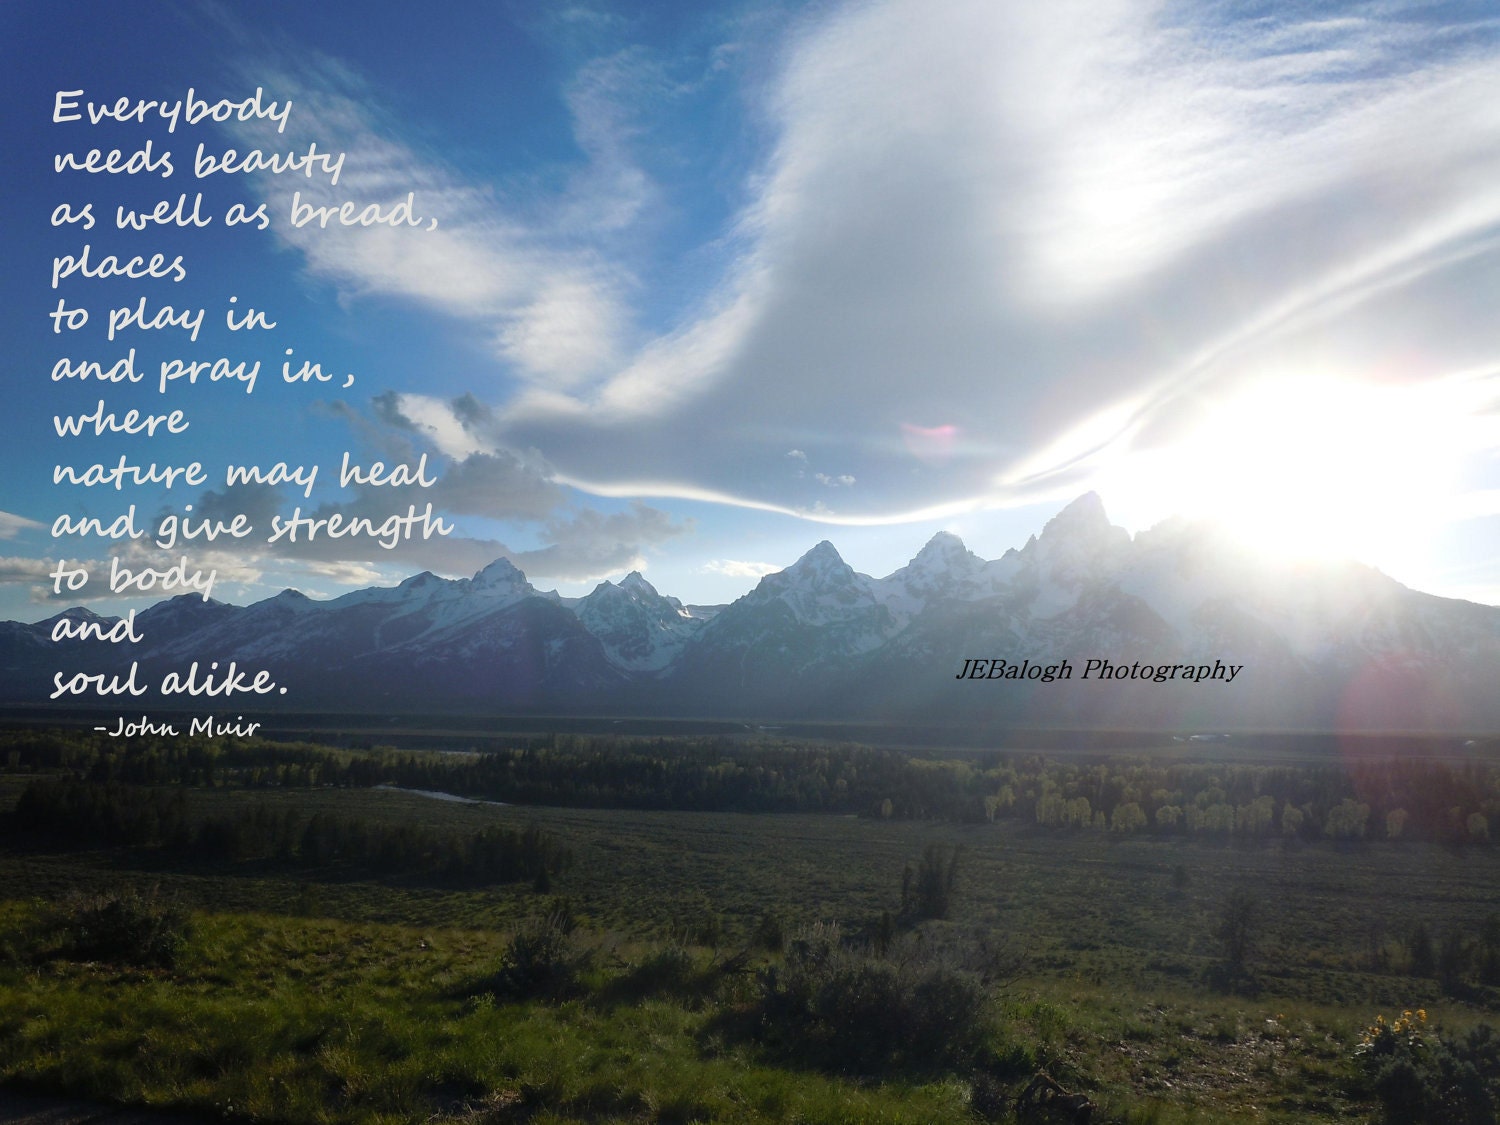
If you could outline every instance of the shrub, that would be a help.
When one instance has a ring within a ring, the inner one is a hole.
[[[1448,929],[1438,947],[1436,963],[1437,976],[1445,993],[1455,995],[1460,992],[1473,954],[1473,949],[1462,933],[1456,929]]]
[[[975,1059],[988,1029],[988,1000],[981,976],[951,957],[923,952],[915,943],[895,951],[899,956],[886,958],[842,945],[837,926],[816,926],[792,938],[783,967],[762,971],[756,1016],[760,1040],[819,1067],[841,1072],[868,1073],[903,1067],[953,1067]]]
[[[782,952],[786,941],[786,926],[785,919],[779,911],[772,909],[764,912],[756,926],[753,941],[758,947],[771,952]]]
[[[561,998],[574,991],[578,976],[591,961],[591,953],[576,940],[571,927],[554,912],[544,917],[527,922],[513,935],[503,955],[499,970],[488,983],[496,994],[513,998]]]
[[[717,947],[724,939],[725,933],[722,916],[716,911],[706,897],[701,897],[684,911],[685,936],[687,940],[703,946]]]
[[[649,996],[670,996],[682,1000],[700,1000],[712,994],[720,978],[714,967],[700,967],[689,948],[677,942],[671,942],[655,949],[636,962],[611,985],[610,992],[618,998],[637,1000]]]
[[[1431,934],[1424,922],[1419,921],[1408,934],[1404,942],[1408,973],[1413,976],[1430,977],[1435,974],[1437,966],[1436,952]]]
[[[1227,967],[1233,976],[1243,972],[1254,948],[1255,935],[1259,906],[1254,896],[1244,889],[1237,889],[1231,892],[1221,907],[1215,935],[1222,943]]]
[[[1500,985],[1500,914],[1489,914],[1481,926],[1478,945],[1478,972],[1480,983],[1488,985]]]
[[[147,967],[172,968],[191,930],[186,910],[161,898],[155,889],[145,894],[132,889],[70,898],[57,910],[48,928],[59,955],[70,959]]]
[[[955,887],[960,849],[956,847],[950,850],[932,843],[925,848],[919,867],[915,871],[908,865],[903,876],[902,899],[902,912],[919,920],[946,918],[949,912]]]
[[[1390,1125],[1492,1125],[1500,1108],[1500,1042],[1489,1025],[1479,1025],[1460,1040],[1427,1030],[1425,1010],[1407,1011],[1388,1024],[1381,1015],[1365,1030],[1354,1054],[1381,1105],[1383,1121]]]
[[[979,1070],[970,1079],[970,1110],[983,1121],[997,1122],[1011,1118],[1012,1103],[1008,1087],[1000,1078]]]

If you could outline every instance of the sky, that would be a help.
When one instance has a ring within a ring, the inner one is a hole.
[[[887,575],[945,529],[989,559],[1022,544],[1068,501],[1091,489],[1132,533],[1173,515],[1207,518],[1269,552],[1358,559],[1419,590],[1500,604],[1500,19],[1491,3],[1264,4],[903,0],[867,3],[434,4],[181,0],[145,5],[12,1],[0,6],[5,159],[0,166],[5,411],[0,416],[0,617],[36,621],[74,603],[113,613],[162,593],[111,589],[111,574],[186,568],[216,575],[213,597],[245,604],[291,586],[321,598],[428,569],[457,578],[506,556],[540,588],[576,596],[634,569],[685,603],[726,603],[827,538],[858,571]],[[428,504],[449,532],[382,545],[369,535],[271,540],[274,519],[367,516],[373,525]],[[58,436],[59,419],[94,412],[179,415],[176,432]],[[129,465],[202,466],[202,479],[54,481]],[[172,518],[251,529],[170,541]],[[385,466],[387,484],[339,481],[344,461]],[[92,148],[137,170],[80,170]],[[163,222],[133,230],[120,209],[149,215],[161,200]],[[265,479],[229,482],[229,466],[259,466]],[[325,379],[285,379],[311,363]]]

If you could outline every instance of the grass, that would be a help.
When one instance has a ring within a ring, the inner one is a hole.
[[[768,909],[800,921],[838,921],[856,931],[899,907],[901,871],[931,843],[963,846],[952,925],[982,930],[1019,944],[1037,975],[1105,980],[1127,975],[1165,987],[1199,979],[1221,956],[1213,931],[1217,911],[1229,887],[1248,887],[1262,904],[1253,966],[1261,986],[1285,995],[1378,1006],[1435,1000],[1408,994],[1417,981],[1366,972],[1372,938],[1394,958],[1397,940],[1420,920],[1439,933],[1452,925],[1472,933],[1495,908],[1493,888],[1500,884],[1500,851],[1490,848],[1451,849],[1426,843],[1314,844],[1273,842],[1247,846],[1043,830],[1010,821],[976,825],[886,822],[848,817],[544,809],[453,804],[389,790],[237,791],[193,791],[192,806],[207,814],[246,800],[467,830],[495,823],[516,827],[534,822],[567,840],[576,862],[555,884],[591,928],[645,938],[665,938],[710,916],[722,922],[725,945],[747,942]],[[0,879],[15,897],[53,898],[70,889],[106,887],[121,879],[158,885],[197,905],[438,926],[509,927],[533,908],[535,896],[525,884],[463,891],[321,871],[314,877],[264,864],[196,864],[149,852],[0,855]],[[1187,873],[1187,887],[1173,886],[1177,866]]]
[[[179,969],[170,975],[63,962],[0,974],[0,1041],[5,1043],[0,1077],[41,1088],[84,1092],[129,1104],[166,1105],[254,1120],[403,1121],[511,1108],[533,1120],[758,1120],[762,1119],[932,1121],[963,1114],[958,1082],[874,1086],[761,1065],[748,1052],[703,1038],[706,1016],[669,1000],[611,1004],[581,999],[555,1005],[506,1003],[488,995],[465,995],[477,968],[497,964],[504,942],[500,934],[251,915],[202,915]],[[27,911],[12,905],[6,914],[7,925],[25,924]]]
[[[929,1122],[974,1119],[968,1073],[938,1068],[868,1076],[813,1069],[736,1031],[755,1004],[757,968],[780,963],[781,954],[756,950],[727,974],[722,963],[748,946],[768,912],[788,923],[838,922],[847,934],[873,933],[882,913],[899,910],[902,871],[931,844],[963,847],[950,919],[922,925],[925,943],[988,943],[1003,970],[990,986],[989,1032],[979,1064],[1012,1091],[1038,1066],[1097,1100],[1104,1122],[1367,1120],[1374,1109],[1350,1058],[1361,1029],[1378,1013],[1425,1006],[1435,1023],[1463,1029],[1500,1009],[1492,988],[1446,998],[1434,980],[1371,970],[1372,947],[1396,957],[1397,938],[1418,921],[1474,932],[1493,906],[1500,865],[1497,849],[1405,844],[1265,843],[1248,846],[1040,829],[1015,822],[957,825],[819,816],[577,810],[454,804],[392,790],[206,791],[188,793],[195,815],[212,815],[248,800],[454,829],[535,823],[564,837],[576,860],[545,896],[522,884],[462,891],[332,869],[295,872],[272,863],[212,864],[150,850],[0,853],[0,1082],[251,1121]],[[193,928],[171,970],[38,957],[37,929],[50,901],[120,886],[152,889],[193,909]],[[555,998],[511,999],[488,990],[516,930],[561,902],[578,920],[577,940],[588,947],[576,989]],[[1219,907],[1230,888],[1249,887],[1260,906],[1248,973],[1229,991],[1213,987],[1222,951],[1213,933]],[[25,779],[0,774],[0,809],[10,806]]]

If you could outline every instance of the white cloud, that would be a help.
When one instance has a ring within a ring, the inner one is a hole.
[[[472,431],[472,423],[446,402],[421,394],[403,393],[386,396],[376,402],[383,417],[389,421],[398,421],[423,434],[442,455],[457,459],[485,452],[490,444]]]
[[[545,536],[552,542],[540,549],[510,553],[511,560],[530,576],[536,575],[559,581],[585,581],[646,567],[645,547],[655,546],[691,530],[691,523],[677,523],[665,512],[637,502],[622,511],[606,514],[593,509],[585,509],[549,520],[545,527]]]
[[[0,511],[0,539],[13,539],[23,531],[42,529],[45,525],[36,521],[17,515],[8,512]]]
[[[720,559],[708,561],[703,568],[706,572],[733,578],[752,578],[757,579],[769,574],[777,572],[784,568],[775,564],[738,560]]]
[[[250,538],[227,542],[221,551],[193,551],[194,565],[221,570],[220,579],[246,588],[267,581],[277,585],[301,584],[298,576],[311,576],[314,582],[366,583],[390,573],[427,569],[453,576],[467,576],[504,556],[534,579],[581,582],[644,567],[647,551],[692,529],[692,521],[675,521],[668,513],[637,501],[613,513],[576,505],[543,461],[504,450],[470,453],[431,465],[432,484],[349,488],[344,497],[312,504],[267,484],[247,484],[206,491],[194,500],[195,516],[227,520],[243,513],[257,532]],[[397,450],[410,459],[416,456],[408,441],[467,449],[494,423],[486,407],[467,396],[447,403],[416,396],[383,395],[373,402],[373,418],[345,405],[334,411],[376,448]],[[541,546],[519,550],[500,540],[459,532],[422,538],[420,525],[388,549],[369,535],[311,534],[306,526],[269,544],[273,516],[288,517],[295,503],[306,521],[367,518],[377,529],[390,515],[404,515],[411,506],[419,514],[430,504],[438,518],[456,528],[455,517],[471,517],[512,526],[534,525]],[[159,561],[163,554],[148,543],[130,543],[114,552],[133,565]]]
[[[10,556],[12,557],[0,557],[0,584],[30,584],[45,581],[51,586],[50,575],[56,564],[52,560]]]
[[[595,299],[593,278],[561,274],[544,280],[536,297],[523,306],[499,333],[501,351],[527,371],[550,373],[553,385],[570,388],[607,365],[616,352],[616,341],[621,333],[620,312],[612,303]]]
[[[572,179],[557,216],[556,227],[571,232],[614,232],[630,227],[656,196],[655,186],[633,156],[632,145],[641,128],[628,108],[638,100],[636,90],[642,86],[662,88],[667,82],[660,68],[641,48],[628,48],[586,63],[575,75],[565,94],[573,118],[575,139],[589,161]]]
[[[336,282],[350,298],[373,294],[407,297],[477,323],[515,373],[542,386],[572,386],[615,360],[625,319],[618,296],[625,276],[594,254],[568,246],[565,232],[542,227],[515,208],[507,209],[491,190],[466,182],[440,162],[397,140],[391,122],[379,118],[369,91],[347,70],[328,58],[310,56],[286,60],[284,72],[274,76],[275,88],[296,105],[283,135],[259,122],[232,125],[246,142],[296,150],[316,141],[320,150],[347,153],[337,186],[324,177],[258,177],[275,218],[271,227],[282,241],[304,253],[310,271]],[[390,208],[414,194],[414,211],[425,221],[418,226],[321,227],[316,219],[298,228],[288,222],[295,192],[301,204],[332,208],[347,200]],[[619,200],[589,200],[582,192],[576,208],[619,209]],[[601,99],[580,96],[579,104],[598,116]],[[579,126],[590,137],[609,133],[602,124]]]

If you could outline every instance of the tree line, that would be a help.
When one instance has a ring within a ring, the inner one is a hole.
[[[1247,839],[1423,840],[1453,844],[1487,844],[1500,832],[1500,767],[1489,761],[1399,757],[1310,765],[1235,763],[1120,756],[1101,761],[1058,760],[1021,752],[946,753],[938,757],[851,744],[807,746],[789,740],[737,741],[725,736],[658,738],[565,734],[522,737],[499,749],[468,753],[347,749],[263,740],[107,740],[83,733],[23,731],[0,734],[0,763],[13,770],[64,769],[98,783],[264,788],[401,786],[524,805],[743,812],[825,812],[893,819],[930,819],[977,822],[1012,819],[1050,829]]]
[[[255,801],[236,812],[193,817],[184,791],[70,777],[32,780],[21,793],[13,810],[0,821],[0,831],[14,840],[66,848],[115,847],[159,848],[209,861],[268,861],[304,868],[344,867],[386,876],[418,876],[456,885],[483,885],[521,881],[545,883],[568,866],[572,856],[555,835],[532,825],[517,829],[491,825],[471,833],[444,832],[410,824],[386,824],[322,811],[308,815]]]

